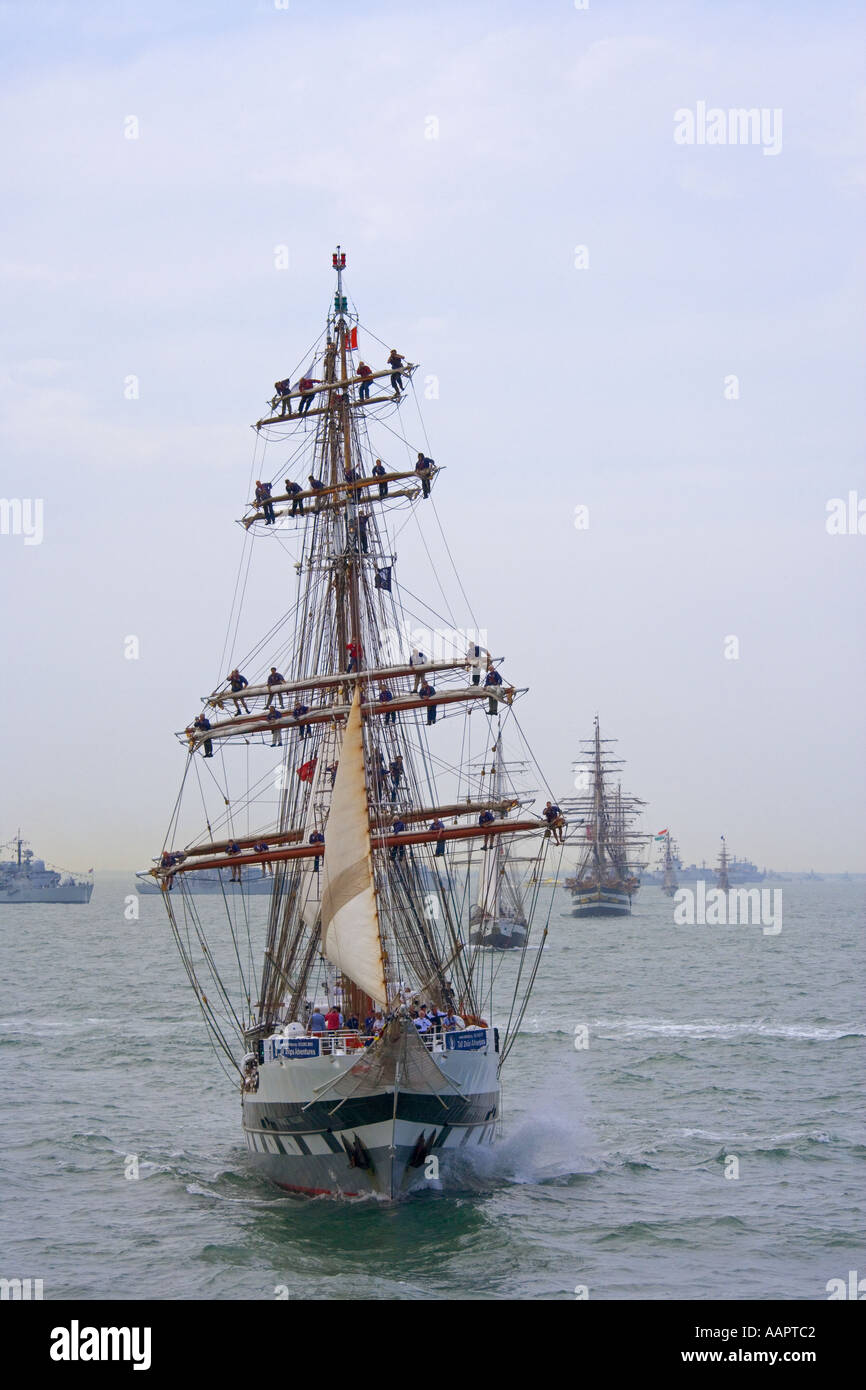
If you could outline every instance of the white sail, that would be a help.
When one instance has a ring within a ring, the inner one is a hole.
[[[359,692],[357,686],[341,750],[327,827],[322,904],[322,949],[326,959],[368,994],[375,1002],[384,1006],[388,1000],[373,874]]]

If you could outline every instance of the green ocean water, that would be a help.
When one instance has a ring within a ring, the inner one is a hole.
[[[252,1173],[241,1136],[239,1095],[220,1072],[174,948],[160,898],[141,898],[138,922],[123,916],[133,874],[99,875],[90,907],[1,907],[2,1253],[0,1275],[44,1279],[44,1298],[261,1299],[573,1299],[585,1287],[591,1299],[825,1299],[828,1280],[866,1269],[863,1211],[865,1140],[861,1100],[865,1030],[862,992],[866,888],[856,882],[784,883],[782,932],[765,936],[759,926],[675,926],[670,901],[656,888],[642,888],[630,920],[572,920],[568,894],[555,888],[550,932],[523,1032],[506,1065],[503,1141],[481,1156],[469,1189],[426,1194],[396,1207],[291,1197]]]

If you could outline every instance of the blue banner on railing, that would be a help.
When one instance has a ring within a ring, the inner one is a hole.
[[[446,1050],[479,1050],[487,1047],[487,1030],[473,1028],[464,1031],[456,1032],[449,1032],[445,1034]]]
[[[306,1058],[319,1056],[320,1045],[318,1038],[280,1038],[271,1040],[271,1060]]]

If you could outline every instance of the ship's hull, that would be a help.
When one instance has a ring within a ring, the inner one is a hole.
[[[40,888],[36,887],[23,887],[15,889],[0,889],[0,905],[37,904],[85,904],[89,902],[93,891],[93,884],[72,884],[53,887]]]
[[[626,916],[631,914],[631,895],[622,891],[607,889],[597,889],[584,892],[573,891],[572,916],[577,917],[597,917]]]
[[[470,932],[469,939],[470,945],[502,950],[517,949],[522,949],[526,941],[527,933],[526,928],[517,924],[513,924],[504,929],[501,925],[493,925],[483,930],[477,929]]]
[[[309,1057],[279,1057],[281,1046],[291,1050],[291,1040],[265,1039],[257,1092],[243,1094],[243,1125],[253,1165],[285,1191],[336,1197],[374,1196],[392,1202],[419,1191],[442,1190],[458,1183],[472,1148],[490,1145],[499,1127],[498,1038],[493,1028],[455,1035],[458,1046],[447,1050],[443,1036],[429,1049],[414,1031],[414,1024],[396,1023],[371,1049]]]

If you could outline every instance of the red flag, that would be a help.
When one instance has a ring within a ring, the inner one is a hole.
[[[297,775],[301,781],[311,781],[313,777],[317,761],[314,757],[313,759],[301,765],[297,770]]]
[[[357,327],[353,327],[348,331],[346,339],[347,347],[353,350],[357,350]]]

